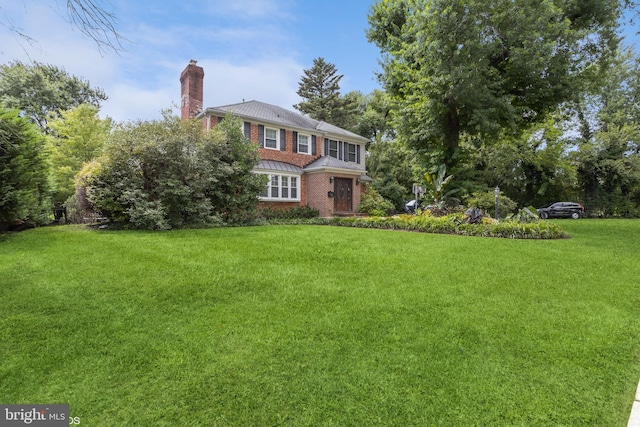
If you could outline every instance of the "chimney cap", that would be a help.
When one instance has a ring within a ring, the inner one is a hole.
[[[190,64],[191,64],[195,65],[197,62],[197,60],[191,59],[189,63]]]

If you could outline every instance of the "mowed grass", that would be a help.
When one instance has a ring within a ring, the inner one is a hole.
[[[573,238],[553,241],[524,241],[320,226],[275,226],[162,232],[94,231],[71,227],[52,227],[32,230],[0,239],[0,403],[69,403],[71,414],[87,426],[272,426],[573,425],[626,426],[640,372],[640,221],[622,220],[557,221]]]

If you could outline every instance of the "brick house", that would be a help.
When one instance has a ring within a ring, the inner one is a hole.
[[[268,175],[268,183],[260,197],[260,205],[282,208],[297,206],[309,206],[319,210],[321,216],[325,217],[356,212],[361,199],[362,183],[371,180],[366,174],[365,161],[365,145],[369,140],[346,130],[322,121],[318,121],[280,107],[256,101],[251,101],[216,107],[203,108],[203,90],[204,70],[192,60],[181,74],[181,119],[196,117],[202,120],[207,129],[214,127],[229,113],[243,120],[243,128],[246,138],[259,146],[260,162],[254,169],[255,173]]]

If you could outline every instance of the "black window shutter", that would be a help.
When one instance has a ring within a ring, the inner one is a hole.
[[[251,125],[250,122],[244,122],[244,134],[246,138],[250,139],[251,135],[250,134],[250,129]]]
[[[260,148],[264,148],[264,125],[258,125],[258,140],[259,146]]]
[[[286,149],[286,130],[284,129],[280,129],[280,149],[281,151],[285,151]]]
[[[344,146],[343,148],[344,143],[341,141],[339,141],[338,146],[338,158],[341,160],[343,160],[343,154]]]
[[[294,153],[297,153],[298,151],[298,132],[293,131],[292,134],[293,144],[292,149]]]
[[[312,155],[316,155],[316,137],[314,134],[312,137]]]
[[[361,145],[356,145],[356,161],[359,165],[361,162]]]
[[[325,138],[324,141],[324,154],[325,156],[329,155],[329,142],[328,138]]]

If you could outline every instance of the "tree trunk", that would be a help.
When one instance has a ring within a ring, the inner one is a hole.
[[[444,164],[447,166],[447,170],[452,170],[458,160],[457,151],[459,146],[460,134],[460,124],[457,106],[455,104],[455,99],[451,98],[447,101],[448,113],[445,120],[444,160]]]

